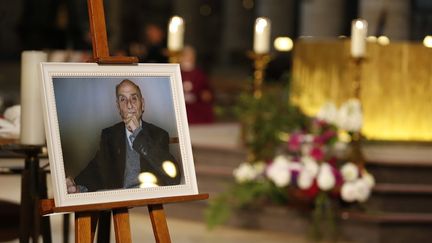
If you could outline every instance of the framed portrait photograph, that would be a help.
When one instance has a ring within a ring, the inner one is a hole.
[[[45,127],[55,203],[57,207],[164,197],[199,194],[198,192],[187,119],[179,64],[100,65],[93,63],[41,63],[43,95],[43,106]]]

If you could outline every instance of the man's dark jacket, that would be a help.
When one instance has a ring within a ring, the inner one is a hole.
[[[85,186],[90,191],[117,189],[123,188],[126,159],[126,132],[124,123],[120,122],[110,127],[103,129],[101,136],[99,149],[95,156],[83,170],[75,179],[77,185]],[[133,149],[139,153],[140,157],[140,164],[141,172],[151,172],[157,177],[159,186],[179,184],[181,175],[178,164],[173,156],[169,153],[169,136],[166,131],[150,123],[142,121],[142,129],[136,137],[133,143]],[[161,164],[165,161],[171,161],[176,165],[177,175],[173,178],[164,172]]]

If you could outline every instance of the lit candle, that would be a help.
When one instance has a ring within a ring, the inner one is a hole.
[[[367,26],[367,22],[361,19],[357,19],[352,21],[351,40],[351,55],[356,58],[364,57],[366,50],[366,46]]]
[[[271,24],[269,19],[265,18],[257,18],[255,23],[254,40],[253,45],[253,49],[256,54],[264,54],[269,52],[270,48],[270,30]]]
[[[21,117],[20,140],[21,144],[30,145],[41,145],[45,144],[45,135],[43,119],[42,104],[41,96],[40,63],[41,62],[47,61],[47,53],[40,51],[23,51],[21,58]]]
[[[172,17],[169,23],[168,39],[168,43],[167,45],[169,50],[172,51],[178,51],[182,50],[184,43],[184,22],[182,18],[177,16],[173,16],[175,17]]]

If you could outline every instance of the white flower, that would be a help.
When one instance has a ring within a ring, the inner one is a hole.
[[[292,171],[296,171],[301,172],[299,171],[303,170],[303,165],[301,163],[297,162],[290,162],[289,165],[289,169]]]
[[[375,183],[375,179],[374,179],[373,175],[372,175],[366,171],[363,171],[362,175],[363,181],[364,179],[367,184],[368,184],[369,188],[370,188],[374,187]]]
[[[253,167],[257,176],[263,173],[265,170],[266,165],[265,162],[261,161],[259,161],[254,163],[253,162]]]
[[[344,164],[341,169],[341,173],[343,177],[344,180],[349,182],[357,179],[359,175],[359,171],[358,166],[351,162],[348,162]]]
[[[329,190],[333,188],[336,182],[336,180],[331,170],[331,168],[329,164],[327,163],[323,163],[320,168],[320,170],[317,178],[317,182],[318,186],[321,190],[325,191]]]
[[[343,158],[348,158],[349,154],[348,145],[349,144],[343,141],[338,140],[333,144],[332,151],[332,152],[336,158],[340,158],[345,159]]]
[[[269,166],[266,172],[267,177],[271,180],[279,187],[284,187],[288,185],[291,179],[290,162],[286,157],[279,155],[281,156],[277,156],[274,160]]]
[[[304,143],[302,144],[301,145],[301,152],[303,155],[307,155],[310,154],[311,151],[313,147],[311,143]]]
[[[327,102],[321,107],[316,117],[319,119],[324,121],[330,124],[334,124],[336,121],[338,113],[338,111],[335,104],[332,102]]]
[[[273,160],[272,164],[284,165],[288,165],[290,162],[290,161],[287,156],[281,155],[277,155]]]
[[[349,202],[353,202],[355,201],[357,196],[356,189],[353,182],[347,182],[343,184],[341,190],[341,196],[344,201]]]
[[[339,141],[336,141],[334,145],[334,149],[340,151],[345,151],[347,149],[348,145],[349,144],[343,141],[337,140]]]
[[[360,202],[365,202],[368,198],[370,194],[371,190],[367,183],[364,179],[361,178],[354,182],[354,186],[356,191],[356,199]]]
[[[312,186],[314,178],[310,171],[306,170],[302,170],[299,175],[297,181],[297,183],[300,189],[304,189],[302,190],[308,189]]]
[[[307,134],[303,136],[303,140],[302,142],[308,143],[312,143],[314,140],[314,136],[311,134]]]
[[[241,163],[238,168],[236,168],[233,172],[233,174],[237,182],[241,183],[254,180],[256,178],[257,174],[255,168],[249,163]]]
[[[341,106],[338,112],[336,124],[338,125],[338,127],[347,131],[355,132],[360,130],[362,126],[363,120],[363,118],[361,106],[360,102],[356,99],[350,99]]]
[[[312,157],[308,156],[304,156],[301,158],[301,162],[302,162],[304,166],[304,170],[306,170],[315,178],[318,173],[319,169],[319,165],[318,164]]]

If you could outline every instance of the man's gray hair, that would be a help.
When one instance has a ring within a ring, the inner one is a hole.
[[[116,85],[116,96],[118,99],[118,91],[121,86],[127,83],[131,84],[133,86],[138,90],[139,96],[141,98],[142,98],[142,94],[139,86],[132,81],[128,79],[125,79],[120,82],[120,83]]]

